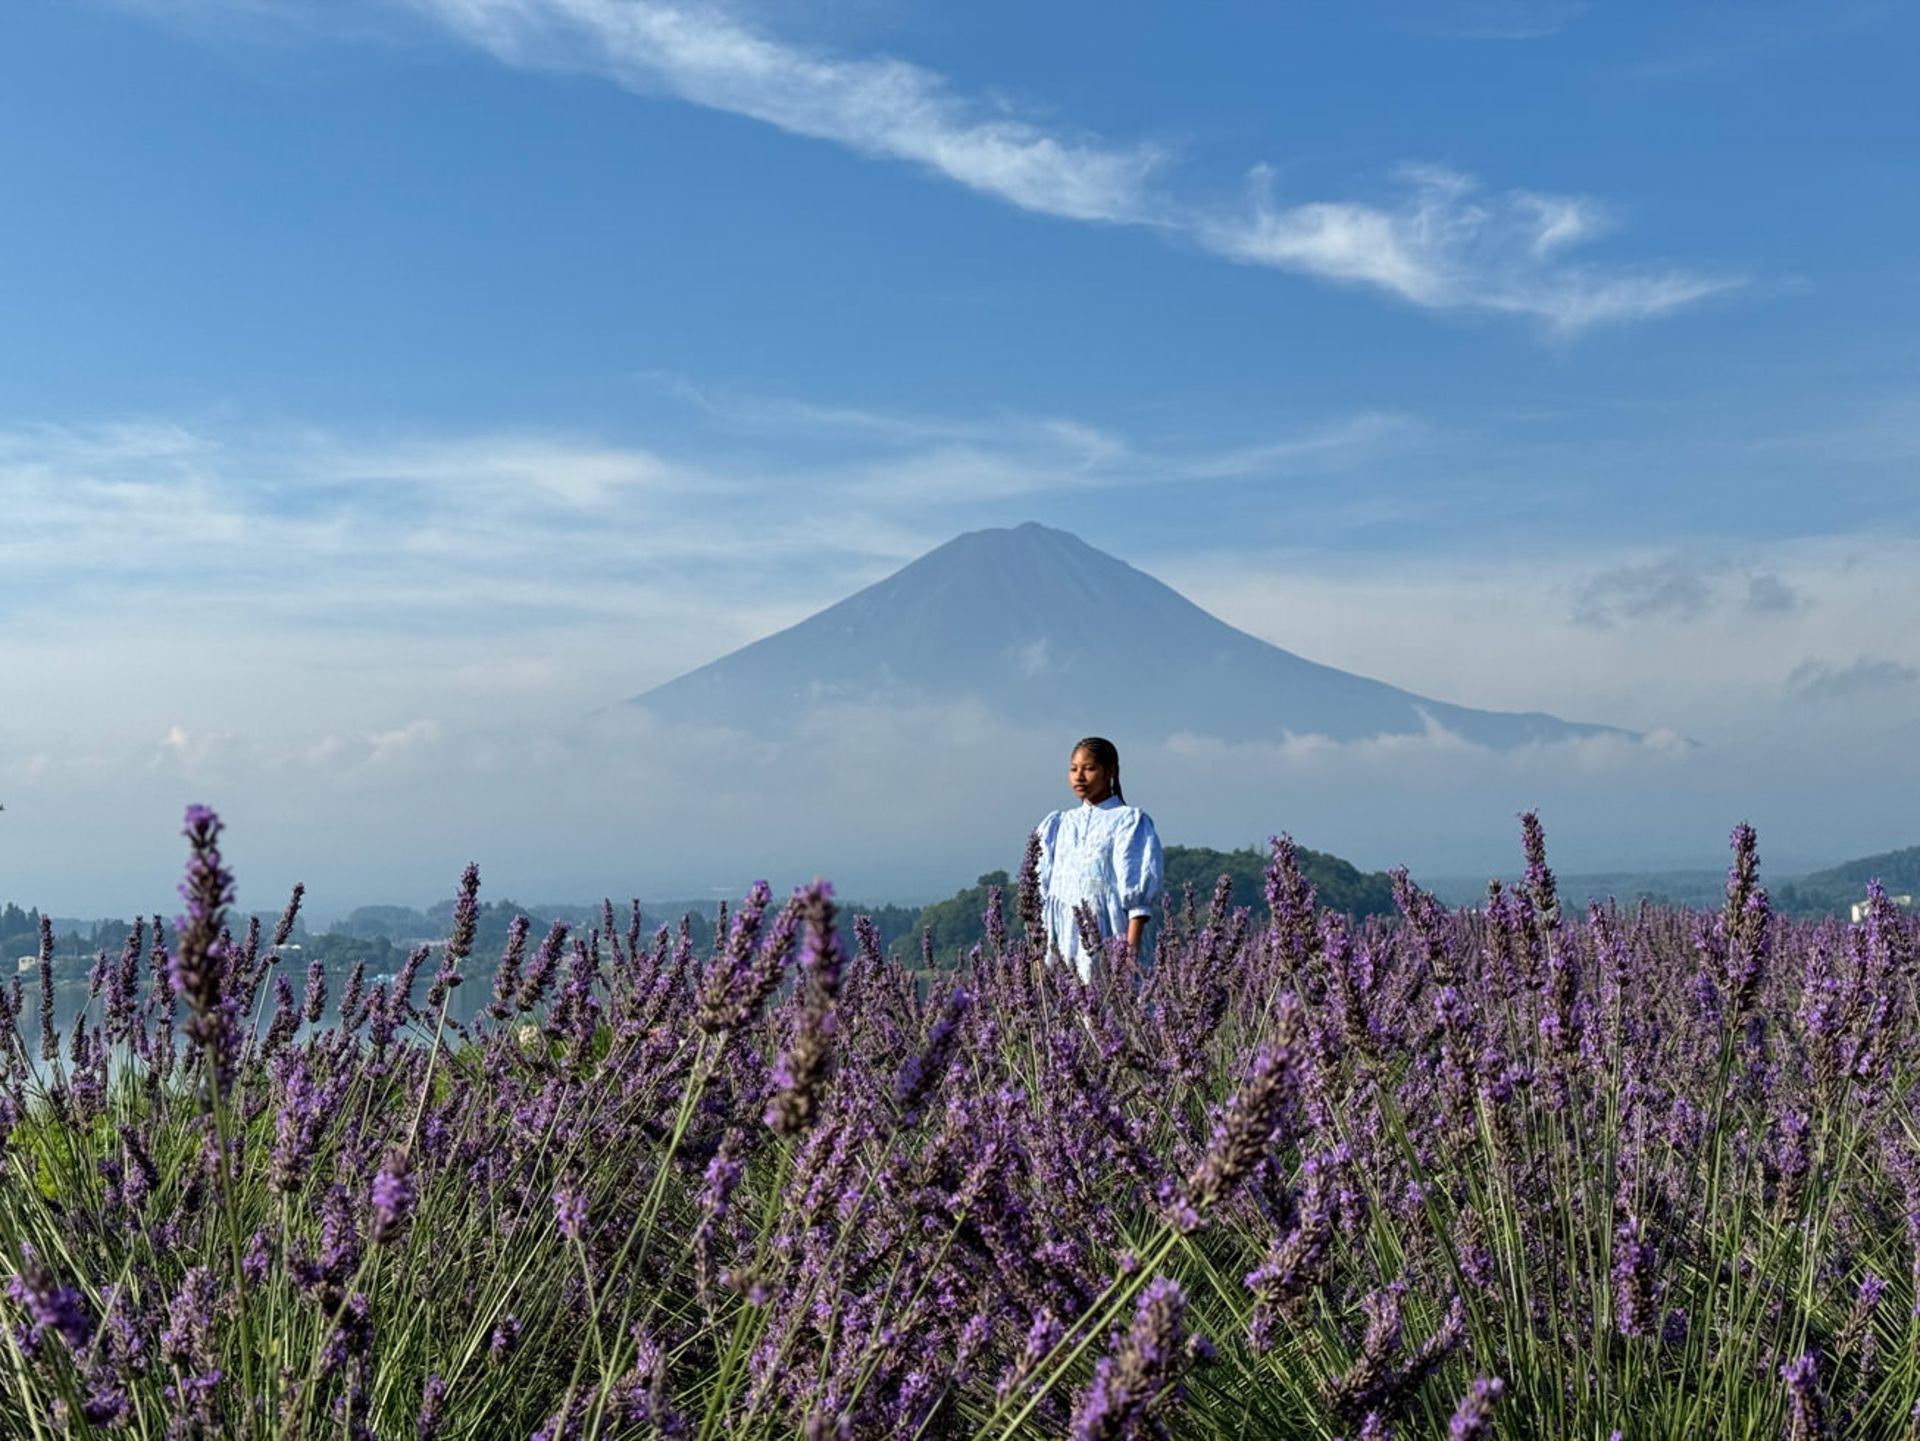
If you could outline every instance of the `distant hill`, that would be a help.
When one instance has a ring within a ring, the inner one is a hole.
[[[917,951],[923,929],[931,932],[936,958],[950,961],[984,938],[984,919],[992,886],[1003,889],[1003,914],[1009,927],[1014,926],[1015,883],[1004,870],[980,876],[974,885],[922,909],[913,927],[893,945],[896,955]],[[1178,903],[1185,887],[1192,885],[1197,905],[1204,909],[1221,874],[1232,878],[1234,904],[1250,906],[1263,920],[1266,914],[1264,876],[1268,852],[1252,847],[1223,852],[1205,847],[1165,846],[1166,892]],[[1363,873],[1339,857],[1302,848],[1296,852],[1303,872],[1316,888],[1320,905],[1358,917],[1387,914],[1394,909],[1391,882],[1384,873]]]
[[[1868,880],[1879,879],[1890,894],[1920,895],[1920,845],[1853,860],[1786,882],[1770,893],[1777,909],[1795,915],[1845,914],[1853,903],[1864,899]]]
[[[1624,730],[1569,722],[1546,714],[1485,711],[1439,701],[1305,659],[1220,621],[1156,579],[1060,530],[1029,524],[962,534],[881,581],[796,624],[633,698],[632,702],[669,721],[777,736],[788,733],[811,708],[841,704],[972,703],[1009,718],[1070,734],[1109,733],[1124,746],[1184,732],[1234,742],[1281,739],[1289,733],[1345,740],[1423,733],[1434,726],[1496,749]],[[1302,615],[1297,628],[1310,643],[1313,617]]]

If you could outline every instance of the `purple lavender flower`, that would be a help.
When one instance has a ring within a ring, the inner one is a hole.
[[[1817,1441],[1828,1434],[1819,1390],[1817,1357],[1811,1352],[1806,1352],[1781,1366],[1779,1374],[1788,1388],[1790,1413],[1788,1429],[1788,1441]]]
[[[412,988],[419,971],[431,954],[430,947],[424,944],[413,947],[395,977],[390,997],[390,1016],[395,1029],[404,1024],[407,1018],[415,1014],[412,1004]]]
[[[521,1321],[511,1313],[505,1313],[491,1329],[488,1344],[488,1356],[490,1363],[497,1367],[504,1365],[518,1347],[523,1328]]]
[[[536,953],[523,978],[515,1000],[516,1009],[522,1013],[530,1011],[541,1003],[557,967],[569,933],[569,926],[563,922],[555,922]]]
[[[21,1268],[7,1283],[7,1296],[27,1313],[29,1326],[24,1338],[29,1349],[37,1348],[43,1336],[49,1333],[59,1334],[71,1350],[78,1352],[91,1340],[95,1324],[78,1289],[60,1284],[49,1267],[39,1258],[29,1244],[21,1243]]]
[[[1757,883],[1758,863],[1756,837],[1753,827],[1743,822],[1734,829],[1731,839],[1735,854],[1726,889],[1726,903],[1717,928],[1719,942],[1724,948],[1722,983],[1726,1014],[1737,1022],[1752,1004],[1764,977],[1771,946],[1771,913],[1767,893]]]
[[[1501,1378],[1476,1378],[1449,1420],[1448,1441],[1479,1441],[1490,1434],[1495,1403],[1504,1392],[1505,1384]]]
[[[1028,836],[1018,877],[1016,908],[1021,924],[1027,958],[1035,961],[1048,955],[1049,939],[1044,913],[1044,905],[1038,878],[1038,869],[1043,846],[1036,830]]]
[[[41,1035],[41,1060],[49,1062],[57,1061],[59,1053],[59,1042],[54,1022],[55,994],[53,970],[54,939],[51,918],[43,914],[40,919],[38,965],[39,987],[39,1023]]]
[[[257,1230],[252,1233],[243,1255],[241,1266],[242,1276],[247,1285],[257,1288],[265,1284],[271,1268],[273,1252],[268,1233],[264,1230]]]
[[[477,930],[479,909],[478,894],[480,879],[477,863],[469,863],[463,873],[452,919],[450,935],[443,948],[441,961],[426,997],[429,1012],[437,1010],[446,1003],[450,991],[462,983],[461,963],[470,955]]]
[[[925,1048],[908,1059],[895,1078],[894,1093],[904,1124],[911,1125],[918,1120],[930,1095],[946,1071],[960,1035],[959,1027],[971,1004],[971,996],[964,987],[956,986],[948,997],[929,1035]]]
[[[345,1297],[333,1314],[334,1325],[321,1351],[321,1375],[329,1375],[339,1370],[352,1359],[369,1355],[372,1351],[374,1340],[374,1327],[369,1299],[364,1293],[355,1292]]]
[[[322,960],[317,955],[308,962],[303,1013],[304,1019],[310,1024],[318,1024],[325,1011],[328,990]]]
[[[762,1002],[755,959],[757,942],[772,891],[764,880],[754,882],[733,921],[724,952],[710,964],[701,979],[696,1025],[710,1035],[745,1024]]]
[[[743,1138],[731,1130],[722,1140],[721,1145],[705,1171],[705,1183],[697,1201],[698,1218],[691,1241],[695,1261],[696,1283],[703,1300],[712,1306],[714,1294],[714,1251],[722,1229],[725,1225],[732,1195],[744,1173],[744,1167],[737,1153]]]
[[[1289,1306],[1319,1285],[1324,1276],[1334,1232],[1335,1195],[1339,1172],[1351,1162],[1351,1151],[1344,1145],[1332,1151],[1309,1158],[1303,1165],[1304,1185],[1293,1229],[1271,1246],[1261,1265],[1245,1276],[1243,1284],[1255,1294],[1256,1304],[1249,1341],[1256,1351],[1267,1350],[1275,1309]]]
[[[1284,834],[1270,839],[1272,854],[1265,872],[1265,892],[1271,914],[1271,940],[1293,986],[1310,1002],[1317,1003],[1320,995],[1320,979],[1315,969],[1319,939],[1316,926],[1317,891],[1300,868],[1297,849],[1290,835]]]
[[[1654,1258],[1653,1248],[1646,1242],[1642,1223],[1629,1209],[1615,1230],[1613,1265],[1611,1271],[1613,1289],[1615,1326],[1621,1336],[1630,1337],[1647,1336],[1652,1323],[1651,1281]]]
[[[285,1051],[279,1059],[276,1085],[278,1105],[269,1181],[275,1191],[283,1195],[295,1190],[304,1179],[322,1132],[332,1120],[331,1107],[336,1099],[331,1089],[314,1081],[308,1056],[303,1050]]]
[[[356,1030],[360,1019],[358,1014],[365,988],[366,965],[364,960],[357,960],[342,991],[339,1007],[339,1029],[344,1034],[350,1034]]]
[[[212,1403],[225,1374],[218,1367],[203,1372],[182,1375],[178,1384],[168,1384],[163,1389],[162,1395],[173,1415],[169,1425],[168,1439],[214,1433],[218,1423]]]
[[[447,1384],[440,1375],[429,1373],[423,1387],[422,1400],[416,1424],[417,1441],[436,1441],[445,1424],[443,1408],[448,1389]]]
[[[588,1215],[588,1199],[584,1190],[576,1187],[563,1186],[554,1192],[553,1203],[557,1227],[563,1236],[575,1242],[581,1241]]]
[[[321,1223],[320,1248],[315,1274],[318,1281],[338,1286],[344,1283],[360,1265],[362,1249],[348,1193],[344,1185],[330,1185],[321,1201]]]
[[[634,1327],[635,1359],[633,1367],[612,1384],[608,1393],[609,1409],[618,1420],[628,1425],[650,1427],[655,1435],[671,1436],[683,1430],[683,1420],[668,1406],[666,1357],[661,1347],[641,1326]]]
[[[168,1306],[167,1325],[160,1337],[163,1358],[182,1371],[206,1372],[214,1368],[215,1360],[212,1337],[219,1290],[212,1272],[205,1266],[194,1266],[187,1271]]]
[[[1178,1285],[1168,1277],[1158,1275],[1140,1294],[1132,1327],[1117,1353],[1097,1361],[1092,1384],[1077,1398],[1071,1424],[1074,1441],[1098,1441],[1131,1436],[1153,1411],[1179,1399],[1175,1383],[1187,1359],[1180,1330],[1186,1302]]]
[[[407,1148],[396,1146],[389,1149],[370,1187],[370,1200],[374,1217],[370,1235],[375,1245],[389,1245],[405,1234],[416,1200],[416,1187],[411,1174],[411,1163]]]
[[[95,1370],[87,1379],[88,1392],[81,1405],[81,1414],[89,1425],[115,1428],[131,1414],[131,1402],[126,1390],[108,1373]]]
[[[292,889],[288,903],[278,921],[271,942],[271,947],[276,951],[289,942],[294,932],[305,891],[304,883],[296,883]]]
[[[493,999],[488,1008],[490,1014],[497,1020],[506,1020],[513,1013],[513,1001],[521,981],[521,970],[531,924],[529,917],[520,914],[510,923],[507,942],[495,974]]]
[[[1544,832],[1537,811],[1527,811],[1521,815],[1524,854],[1526,858],[1526,893],[1538,923],[1549,929],[1557,928],[1561,914],[1554,875],[1547,865]]]
[[[1200,1214],[1229,1196],[1251,1170],[1267,1155],[1297,1081],[1298,1058],[1295,1047],[1300,1008],[1289,994],[1280,999],[1274,1024],[1276,1038],[1256,1051],[1241,1087],[1232,1095],[1215,1119],[1207,1152],[1187,1184],[1186,1197],[1191,1224],[1182,1223],[1182,1230],[1195,1230]]]
[[[124,943],[118,962],[108,967],[106,977],[105,1024],[110,1041],[131,1039],[134,1026],[135,1005],[145,934],[144,919],[136,917]]]
[[[1397,1377],[1394,1364],[1403,1333],[1401,1298],[1407,1288],[1404,1280],[1368,1293],[1362,1302],[1368,1321],[1361,1345],[1347,1370],[1327,1381],[1322,1391],[1331,1408],[1347,1415],[1364,1415],[1381,1405],[1396,1388]]]
[[[197,805],[188,807],[183,832],[191,844],[186,877],[179,889],[188,909],[176,919],[177,951],[172,961],[174,986],[195,1011],[187,1033],[208,1050],[218,1067],[226,1066],[231,1035],[223,1002],[229,951],[224,932],[225,913],[233,901],[233,876],[224,864],[217,844],[223,825],[211,809]]]
[[[770,1079],[774,1092],[765,1113],[765,1123],[784,1136],[803,1131],[815,1116],[831,1062],[842,957],[835,929],[831,887],[818,881],[802,893],[802,912],[806,927],[801,1003],[792,1038],[775,1062]]]
[[[118,1129],[124,1160],[124,1178],[122,1188],[122,1199],[128,1210],[137,1212],[142,1208],[159,1178],[157,1169],[148,1152],[137,1127],[122,1124]]]

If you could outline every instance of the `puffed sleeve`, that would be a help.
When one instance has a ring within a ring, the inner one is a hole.
[[[1145,812],[1135,809],[1131,821],[1119,826],[1115,839],[1115,866],[1121,900],[1129,917],[1150,916],[1163,888],[1164,866],[1162,847],[1152,822]]]
[[[1062,814],[1057,809],[1044,817],[1035,830],[1040,842],[1040,851],[1037,868],[1037,882],[1042,896],[1048,892],[1055,853],[1057,835]]]

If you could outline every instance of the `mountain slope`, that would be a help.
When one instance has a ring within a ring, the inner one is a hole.
[[[633,699],[666,720],[778,735],[813,705],[978,702],[994,712],[1063,730],[1106,731],[1139,741],[1184,732],[1231,742],[1276,741],[1291,733],[1343,740],[1422,733],[1435,725],[1482,745],[1502,748],[1614,730],[1567,722],[1545,714],[1483,711],[1441,702],[1305,659],[1227,625],[1162,583],[1063,531],[1032,524],[961,534],[891,576],[800,622]]]
[[[1846,914],[1852,903],[1865,899],[1867,881],[1878,879],[1890,895],[1920,895],[1920,845],[1857,859],[1788,881],[1776,890],[1775,905],[1784,912],[1799,915]]]

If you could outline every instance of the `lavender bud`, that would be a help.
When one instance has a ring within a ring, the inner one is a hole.
[[[1449,1423],[1448,1441],[1478,1441],[1490,1435],[1494,1403],[1504,1392],[1504,1382],[1498,1377],[1476,1379],[1460,1401]]]
[[[1106,1441],[1133,1435],[1153,1411],[1180,1398],[1174,1384],[1187,1359],[1180,1330],[1186,1302],[1178,1285],[1168,1277],[1158,1276],[1140,1294],[1132,1327],[1116,1354],[1097,1361],[1092,1384],[1076,1399],[1071,1432],[1076,1441]]]
[[[370,1230],[371,1238],[377,1246],[390,1244],[404,1235],[416,1201],[416,1187],[411,1174],[410,1156],[405,1148],[396,1146],[389,1149],[379,1171],[372,1182],[370,1199],[374,1217]]]

